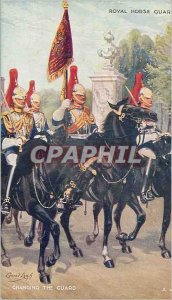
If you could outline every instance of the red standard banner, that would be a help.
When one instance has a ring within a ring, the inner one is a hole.
[[[72,38],[70,24],[67,8],[64,11],[63,17],[60,24],[53,42],[50,53],[48,65],[48,81],[52,81],[59,77],[63,75],[64,70],[70,65],[73,60],[73,53]]]

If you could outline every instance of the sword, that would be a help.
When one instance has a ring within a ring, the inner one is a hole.
[[[133,101],[136,106],[139,106],[131,92],[125,84],[125,87],[127,90]]]

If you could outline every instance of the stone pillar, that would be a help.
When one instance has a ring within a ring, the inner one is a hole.
[[[6,92],[4,92],[4,88],[5,78],[4,77],[0,77],[0,88],[2,91],[3,92],[0,91],[0,101],[3,101],[3,97],[2,92],[4,93]]]
[[[115,69],[109,65],[110,66],[106,65],[99,73],[94,75],[95,76],[90,76],[90,77],[92,81],[93,101],[92,106],[92,111],[96,120],[96,125],[97,123],[100,133],[102,130],[102,126],[105,119],[107,115],[111,110],[108,103],[109,102],[113,104],[117,103],[118,101],[122,100],[122,91],[123,85],[126,79],[124,76]]]

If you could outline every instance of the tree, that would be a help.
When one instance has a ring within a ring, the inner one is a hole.
[[[116,62],[116,66],[120,72],[124,74],[124,75],[127,79],[126,84],[129,88],[132,88],[134,81],[136,71],[137,72],[142,72],[144,75],[144,80],[145,84],[146,84],[149,78],[149,73],[146,68],[147,64],[151,63],[152,61],[152,56],[151,54],[154,48],[154,43],[152,39],[147,35],[143,34],[141,34],[139,30],[135,29],[134,29],[128,34],[127,38],[122,40],[119,45],[119,53],[120,51],[119,57],[118,57]]]
[[[147,64],[146,68],[149,74],[149,78],[148,82],[149,86],[153,89],[154,94],[160,102],[166,104],[164,105],[168,107],[169,115],[167,127],[167,130],[170,131],[171,123],[171,106],[170,108],[171,100],[171,39],[172,27],[170,23],[168,26],[167,24],[165,31],[163,35],[157,35],[155,41],[155,48],[152,52],[153,62],[152,64]]]

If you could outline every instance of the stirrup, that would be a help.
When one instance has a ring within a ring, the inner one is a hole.
[[[3,202],[1,208],[1,212],[4,216],[5,214],[7,217],[10,212],[11,206],[10,201],[10,197],[6,197]]]
[[[151,191],[146,192],[148,193],[143,192],[141,193],[140,198],[141,202],[144,204],[145,204],[150,201],[154,200],[154,197]]]

